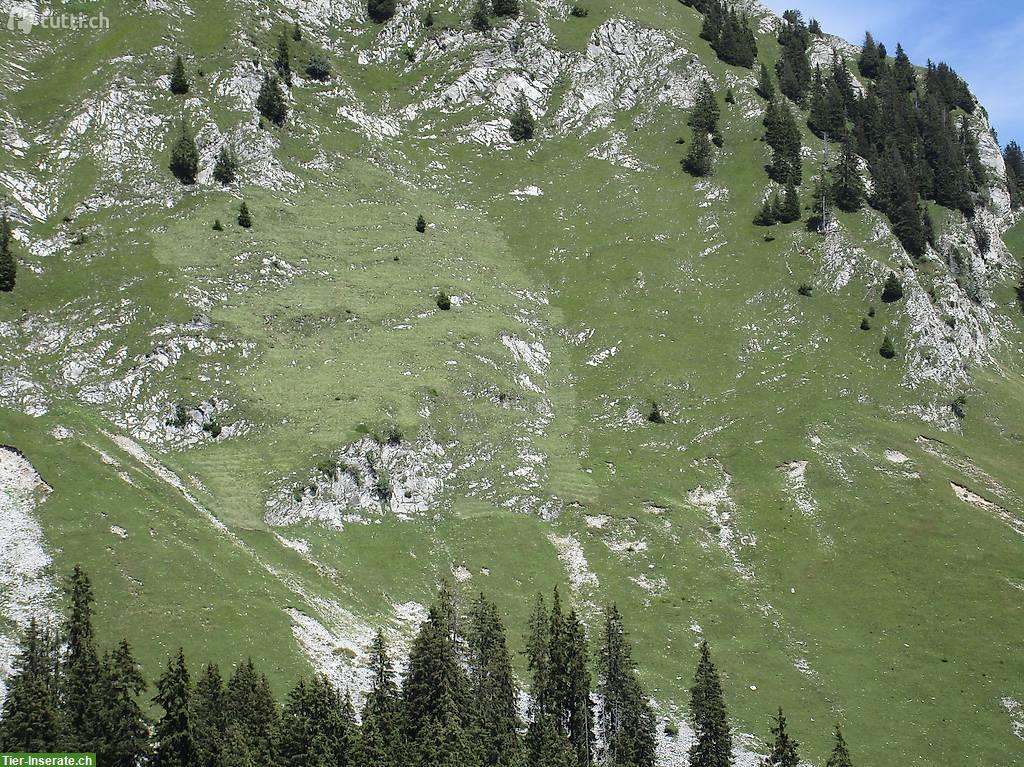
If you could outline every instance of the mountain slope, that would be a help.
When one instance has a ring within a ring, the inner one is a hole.
[[[932,206],[941,241],[923,264],[910,259],[877,211],[841,215],[827,236],[778,226],[771,242],[750,222],[768,187],[761,101],[750,71],[722,65],[699,36],[701,16],[678,3],[590,3],[587,18],[571,18],[564,3],[533,4],[486,35],[469,31],[466,8],[433,6],[435,27],[422,27],[426,3],[406,2],[385,26],[370,25],[359,3],[100,3],[112,22],[105,33],[42,29],[3,38],[4,183],[21,259],[18,289],[0,300],[0,441],[16,447],[51,490],[32,504],[54,566],[36,585],[56,608],[58,575],[80,560],[95,578],[108,638],[130,636],[151,678],[170,648],[228,663],[251,653],[280,689],[311,663],[342,681],[358,680],[374,624],[406,638],[441,576],[487,592],[522,626],[531,594],[561,583],[585,617],[614,600],[628,619],[646,680],[664,717],[682,718],[695,641],[705,635],[715,644],[737,728],[763,741],[770,712],[783,704],[811,761],[824,763],[830,722],[840,718],[862,762],[1014,764],[1024,667],[1011,642],[1022,633],[1022,318],[1013,296],[1023,236],[1009,209],[1002,159],[980,109],[970,118],[990,174],[989,207],[977,216],[992,244],[985,253],[962,215]],[[712,178],[695,182],[678,169],[687,114],[703,77],[737,96],[722,108],[724,143]],[[261,128],[253,103],[279,32],[296,20],[305,34],[293,47],[292,114],[282,129]],[[184,189],[167,170],[170,137],[184,116],[196,131],[202,159],[198,185]],[[513,145],[506,120],[521,90],[540,119],[537,140]],[[211,180],[213,157],[228,138],[242,158],[241,182],[226,189]],[[329,53],[336,74],[324,85],[299,77],[304,59],[317,49]],[[761,60],[775,62],[777,19],[754,7]],[[176,51],[185,57],[193,87],[185,98],[169,94],[167,73]],[[820,37],[811,60],[856,55],[848,43]],[[906,300],[883,305],[881,287],[890,270],[902,277]],[[806,200],[822,142],[804,132]],[[234,225],[240,199],[254,212],[251,231]],[[984,288],[981,303],[969,298],[963,271]],[[878,356],[884,334],[895,340],[896,359]],[[25,508],[23,485],[3,486]],[[441,290],[453,296],[447,313],[434,300]],[[667,423],[646,419],[655,400]],[[949,406],[965,394],[965,420]],[[960,275],[946,258],[958,247]]]

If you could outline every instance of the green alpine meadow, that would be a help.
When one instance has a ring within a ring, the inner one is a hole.
[[[777,16],[754,0],[146,0],[2,4],[0,39],[0,754],[94,754],[100,767],[723,767],[1020,765],[1024,753],[1024,151],[993,130],[985,107],[942,54],[912,62],[897,38],[844,40],[796,9]]]

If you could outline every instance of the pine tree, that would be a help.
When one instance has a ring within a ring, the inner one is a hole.
[[[616,607],[612,606],[606,610],[597,656],[598,674],[597,692],[600,702],[597,718],[606,752],[606,763],[618,767],[653,767],[655,759],[656,729],[654,716],[647,702],[647,697],[640,685],[621,617]]]
[[[60,664],[58,642],[48,629],[41,629],[34,617],[21,638],[19,650],[13,665],[13,674],[8,680],[7,694],[0,712],[0,752],[54,752],[62,742],[64,733],[59,707]]]
[[[841,210],[850,213],[860,210],[866,198],[866,190],[860,174],[860,164],[849,135],[846,135],[843,140],[841,153],[838,163],[832,170],[831,192],[836,205]]]
[[[169,88],[171,92],[176,95],[183,95],[189,92],[190,86],[181,56],[177,54],[172,69]]]
[[[688,152],[682,163],[687,172],[696,177],[702,177],[709,176],[713,169],[713,152],[711,143],[704,132],[695,133]]]
[[[777,213],[778,222],[785,224],[792,223],[799,220],[801,216],[801,211],[798,190],[794,184],[788,184],[786,188],[784,197],[780,208]]]
[[[237,155],[234,150],[229,144],[225,143],[219,150],[213,171],[213,178],[221,184],[226,185],[233,183],[237,177],[237,172],[239,163]]]
[[[146,683],[131,652],[127,640],[122,640],[114,651],[105,655],[101,665],[99,718],[101,736],[97,745],[97,759],[100,763],[114,767],[135,767],[144,762],[150,750],[148,723],[136,699],[146,688]]]
[[[533,139],[535,131],[535,121],[524,93],[520,90],[517,96],[516,103],[514,111],[510,119],[510,137],[516,142]]]
[[[226,694],[226,709],[229,726],[238,725],[243,736],[249,753],[256,764],[269,764],[276,759],[275,736],[279,715],[266,676],[258,674],[251,658],[238,666],[227,685]]]
[[[881,296],[881,300],[886,303],[893,303],[902,299],[904,295],[904,290],[901,282],[894,272],[891,271],[885,282]]]
[[[222,677],[217,665],[210,663],[205,666],[202,674],[196,683],[193,699],[193,731],[197,760],[197,767],[222,767],[228,727],[227,712],[227,698]]]
[[[251,215],[246,203],[243,201],[239,206],[238,224],[242,227],[247,229],[252,227],[252,220]]]
[[[100,696],[100,663],[96,647],[92,621],[92,606],[95,601],[89,579],[80,566],[76,564],[69,579],[70,599],[70,613],[64,629],[67,644],[66,657],[62,670],[61,692],[62,712],[67,728],[68,747],[72,750],[83,752],[96,752],[102,733],[102,724],[99,720]]]
[[[474,30],[484,33],[488,32],[492,26],[490,19],[490,9],[488,0],[475,0],[471,16],[471,24]]]
[[[888,359],[895,358],[896,354],[892,340],[888,335],[885,335],[881,346],[879,349],[879,353],[883,358]]]
[[[426,230],[427,223],[425,219],[422,215],[418,215],[415,228],[418,233],[424,233]]]
[[[193,767],[196,755],[191,716],[191,688],[189,675],[185,662],[183,650],[179,649],[176,658],[168,660],[167,668],[156,683],[157,693],[154,700],[164,711],[156,725],[155,732],[156,749],[153,763],[155,767]]]
[[[771,751],[763,767],[799,767],[799,758],[797,750],[799,744],[789,736],[786,730],[786,720],[780,707],[771,727],[771,731],[773,738]]]
[[[11,243],[13,239],[13,233],[9,218],[5,212],[0,219],[0,292],[10,292],[14,290],[16,284],[17,270],[17,264],[11,248]]]
[[[711,658],[708,644],[705,639],[701,644],[699,661],[696,670],[691,695],[690,709],[695,731],[695,740],[689,751],[689,764],[693,767],[732,767],[732,742],[720,679]]]
[[[837,724],[834,731],[835,743],[834,747],[826,764],[826,767],[853,767],[851,758],[848,752],[846,744],[839,725]]]
[[[470,730],[480,750],[480,764],[484,767],[512,767],[518,763],[521,755],[521,746],[518,733],[520,725],[516,704],[516,686],[506,642],[505,631],[498,614],[496,606],[481,594],[471,605],[468,635],[468,664],[474,715]]]
[[[283,125],[288,113],[288,107],[279,77],[267,73],[264,77],[256,102],[256,106],[261,115],[276,125]]]
[[[281,78],[287,85],[291,86],[292,82],[292,77],[290,65],[290,55],[288,39],[288,35],[286,31],[282,31],[277,40],[274,63],[276,71]]]
[[[518,17],[520,13],[520,4],[519,0],[493,0],[492,6],[494,14],[499,17],[512,18]]]
[[[758,226],[768,227],[777,223],[771,197],[766,197],[759,213],[754,218],[753,223]]]
[[[178,136],[172,143],[170,164],[169,168],[181,183],[188,185],[194,184],[197,177],[199,165],[199,154],[193,134],[186,122],[182,119]]]
[[[757,93],[768,102],[772,102],[775,98],[776,90],[772,76],[766,64],[762,63],[760,69],[757,87]]]
[[[400,725],[400,701],[393,666],[388,654],[386,643],[383,633],[378,630],[370,654],[370,665],[372,676],[371,686],[363,709],[361,733],[356,761],[357,767],[402,767],[404,763],[404,747]]]
[[[395,15],[396,7],[396,0],[368,0],[367,5],[368,16],[376,23],[382,23],[390,19]]]

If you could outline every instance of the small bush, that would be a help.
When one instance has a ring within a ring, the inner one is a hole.
[[[223,231],[224,228],[219,218],[217,220],[216,218],[212,228],[215,231]]]
[[[339,470],[340,464],[338,460],[332,458],[320,459],[315,465],[315,468],[318,473],[329,479],[333,479]]]
[[[438,293],[435,300],[438,308],[443,311],[447,311],[451,309],[451,300],[449,295],[443,291]]]
[[[732,104],[736,104],[736,99],[733,90],[730,88],[728,88],[725,95],[724,99],[726,103]]]
[[[420,233],[424,233],[426,229],[427,223],[425,219],[422,215],[419,215],[416,222],[415,227],[416,231]]]
[[[670,738],[674,738],[678,737],[679,733],[679,729],[676,723],[668,720],[666,720],[663,730],[665,735]]]
[[[801,283],[798,289],[798,293],[803,296],[807,297],[811,297],[813,293],[813,286],[808,283]]]
[[[240,205],[238,219],[239,226],[247,229],[252,227],[253,222],[247,204],[243,201]]]
[[[428,28],[433,27],[434,23],[434,18],[432,10],[428,10],[423,20],[423,25]]]
[[[894,272],[890,272],[883,289],[881,300],[885,303],[893,303],[902,299],[904,295],[903,287],[900,281]]]
[[[321,82],[325,82],[331,78],[331,66],[329,60],[321,53],[312,54],[306,67],[306,74],[312,79]]]
[[[871,325],[867,317],[862,319],[860,326],[860,330],[867,331],[871,329]]]
[[[658,403],[653,401],[647,418],[650,423],[663,424],[665,423],[665,419],[660,410]]]
[[[178,428],[183,428],[189,423],[188,410],[180,403],[174,403],[171,416],[165,421],[166,425]]]
[[[589,11],[587,8],[577,5],[573,5],[570,11],[570,16],[577,18],[584,18],[589,15]]]
[[[871,318],[875,317],[876,312],[874,307],[872,306],[868,308],[867,316]]]
[[[952,402],[950,406],[954,414],[958,419],[963,420],[966,416],[966,406],[967,400],[965,395],[961,394]]]
[[[891,338],[887,335],[886,335],[880,348],[879,349],[879,353],[883,358],[888,359],[895,358],[896,354]]]
[[[396,6],[396,0],[368,0],[367,5],[368,16],[376,23],[382,23],[395,16]]]

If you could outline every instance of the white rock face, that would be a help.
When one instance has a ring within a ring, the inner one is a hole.
[[[50,573],[51,560],[46,548],[42,529],[35,517],[36,506],[45,501],[51,490],[24,456],[11,447],[0,446],[0,617],[4,618],[0,626],[0,702],[6,695],[5,681],[10,676],[17,649],[18,631],[27,627],[33,617],[43,625],[56,620],[52,605],[53,585]]]
[[[313,522],[341,530],[345,523],[364,523],[383,513],[395,514],[402,519],[410,519],[430,511],[452,469],[440,445],[431,441],[415,443],[379,443],[371,437],[366,437],[345,448],[337,458],[337,467],[330,475],[316,470],[300,486],[292,482],[281,485],[267,505],[266,519],[268,524],[280,526],[304,522]]]

